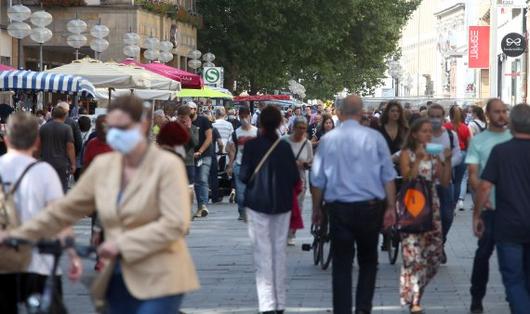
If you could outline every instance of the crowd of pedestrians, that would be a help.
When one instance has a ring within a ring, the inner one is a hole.
[[[168,102],[153,114],[134,96],[119,97],[109,105],[107,114],[98,116],[93,129],[89,117],[75,117],[70,104],[61,101],[48,113],[13,112],[7,120],[5,139],[7,153],[0,157],[0,171],[4,194],[12,188],[22,224],[7,233],[0,231],[0,239],[10,236],[35,240],[43,237],[72,235],[71,225],[85,216],[92,216],[92,243],[98,247],[99,260],[95,268],[101,273],[93,288],[96,305],[106,305],[108,313],[177,313],[185,294],[200,287],[185,241],[192,219],[207,219],[210,204],[222,201],[226,190],[238,205],[233,217],[247,224],[254,257],[259,312],[283,314],[287,307],[287,247],[296,245],[296,231],[310,224],[328,223],[331,242],[333,313],[371,313],[377,275],[380,234],[394,227],[400,233],[402,260],[399,288],[401,304],[414,313],[424,313],[422,301],[427,286],[446,262],[445,246],[457,209],[464,210],[464,201],[470,190],[473,200],[473,232],[478,238],[470,286],[471,313],[482,313],[488,280],[490,258],[496,247],[501,274],[512,313],[523,314],[530,306],[530,198],[530,165],[527,157],[530,152],[530,106],[522,104],[509,109],[500,99],[490,99],[485,106],[446,107],[430,102],[416,110],[395,100],[385,103],[372,112],[367,111],[360,96],[351,95],[337,101],[332,109],[321,105],[283,109],[260,102],[251,107],[244,103],[232,108],[199,105],[195,102]],[[51,271],[45,262],[49,257],[34,253],[30,265],[20,273],[0,273],[0,313],[17,313],[17,302],[40,289]],[[423,187],[423,203],[412,210],[407,200],[412,183]],[[78,279],[81,275],[79,257],[71,251],[68,277]],[[420,230],[400,229],[404,223],[419,224],[419,214],[409,215],[415,210],[428,215]],[[311,221],[303,223],[304,200],[309,190],[312,203]],[[57,272],[58,291],[52,313],[62,313],[60,276]],[[355,297],[353,301],[352,266],[356,256],[359,268]]]

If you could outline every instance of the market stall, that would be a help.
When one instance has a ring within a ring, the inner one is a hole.
[[[180,98],[210,98],[229,99],[233,99],[233,96],[230,94],[224,93],[226,92],[217,91],[207,86],[205,86],[201,89],[183,89],[179,92],[177,93],[177,97]]]
[[[158,74],[170,79],[180,82],[182,84],[182,88],[201,89],[204,85],[201,76],[197,74],[192,73],[179,69],[158,62],[143,64],[138,62],[132,59],[127,59],[121,62],[122,64],[131,65],[137,66]]]
[[[157,74],[137,66],[120,64],[113,62],[103,62],[89,58],[85,58],[47,71],[46,72],[52,73],[63,73],[82,76],[92,83],[96,88],[137,89],[147,89],[164,90],[179,91],[181,85],[179,82]]]
[[[60,93],[65,94],[89,95],[93,96],[96,94],[94,85],[84,78],[79,76],[57,73],[39,72],[20,70],[13,70],[11,71],[4,71],[0,72],[0,91],[17,91],[40,92]]]

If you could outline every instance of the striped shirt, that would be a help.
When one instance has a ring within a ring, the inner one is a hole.
[[[233,124],[223,119],[218,119],[213,123],[213,127],[217,129],[220,135],[222,141],[225,147],[231,136],[234,131]]]

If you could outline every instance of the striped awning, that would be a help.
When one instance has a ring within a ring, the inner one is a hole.
[[[13,71],[4,71],[0,72],[0,91],[11,90],[39,91],[57,93],[70,94],[89,95],[96,96],[95,88],[92,83],[82,77],[56,73],[39,72],[20,70],[15,70]]]

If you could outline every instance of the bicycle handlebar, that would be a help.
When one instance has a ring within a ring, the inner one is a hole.
[[[81,245],[75,244],[74,238],[70,237],[66,237],[63,242],[58,239],[53,240],[51,239],[42,239],[37,241],[33,241],[25,239],[12,237],[8,238],[3,241],[3,245],[17,249],[20,246],[24,246],[28,245],[37,248],[41,254],[61,255],[64,250],[71,248],[75,250],[77,254],[81,257],[90,257],[91,255],[96,253],[96,248],[92,246],[86,245]]]

